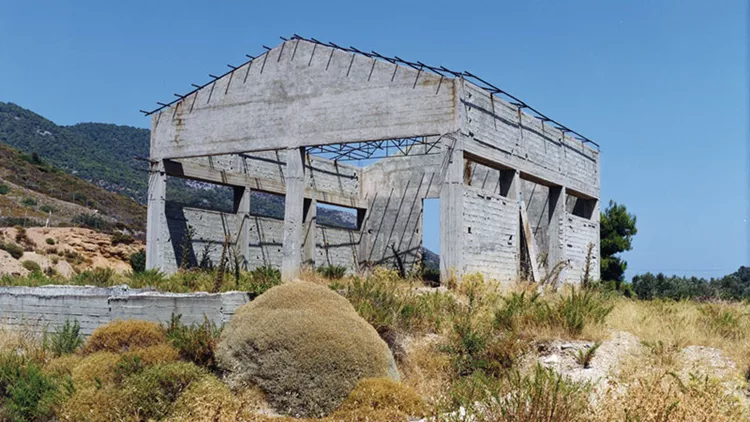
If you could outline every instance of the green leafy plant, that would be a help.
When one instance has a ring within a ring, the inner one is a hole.
[[[347,269],[345,266],[335,265],[327,265],[318,269],[319,273],[330,280],[334,280],[343,278],[345,276]]]
[[[204,321],[200,324],[196,324],[186,325],[181,322],[181,315],[173,315],[166,328],[167,336],[168,341],[178,350],[181,358],[194,363],[199,366],[214,370],[216,370],[215,349],[223,327],[218,327],[204,315]]]
[[[63,378],[57,381],[43,372],[40,366],[27,358],[13,353],[0,354],[0,397],[2,397],[2,406],[0,406],[0,419],[12,421],[25,421],[50,420],[54,413],[54,409],[61,399],[63,390],[60,384],[67,386],[71,389],[69,378]]]
[[[4,183],[1,183],[0,186],[0,195],[5,195],[9,193],[10,191],[10,189],[8,185]]]
[[[60,356],[73,353],[81,347],[84,341],[83,335],[81,334],[80,325],[76,318],[72,324],[68,319],[63,326],[55,328],[55,332],[48,336],[46,340],[47,346],[55,356]]]
[[[142,249],[134,253],[130,256],[129,261],[131,267],[134,273],[143,273],[146,269],[146,255],[145,250]]]
[[[249,275],[251,279],[251,283],[248,290],[249,293],[256,296],[261,294],[272,287],[281,284],[281,274],[279,270],[271,266],[262,266],[254,269],[249,272]]]
[[[585,369],[591,368],[590,367],[591,362],[595,356],[596,352],[602,343],[598,342],[590,347],[579,349],[574,353],[574,360]]]
[[[39,210],[46,213],[53,213],[57,212],[57,208],[53,206],[46,204],[39,206]]]
[[[93,269],[81,272],[72,278],[71,280],[73,284],[82,285],[92,285],[98,287],[105,287],[109,286],[111,281],[115,274],[115,270],[112,268],[106,268],[98,267]]]
[[[588,289],[577,289],[573,286],[569,294],[563,296],[559,303],[556,310],[559,324],[571,335],[578,335],[582,333],[584,328],[587,324],[601,324],[613,309],[612,305],[608,304],[604,297],[598,292]]]
[[[37,205],[37,201],[33,198],[29,197],[26,197],[22,199],[21,203],[25,206],[32,207]]]
[[[56,241],[52,238],[46,238],[45,241],[48,245],[55,245],[56,243]]]

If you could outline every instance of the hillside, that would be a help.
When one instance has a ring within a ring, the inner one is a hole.
[[[112,219],[137,229],[145,228],[146,208],[130,198],[111,192],[63,171],[35,155],[27,155],[0,143],[0,179],[10,190],[0,197],[0,208],[5,225],[18,224],[24,216],[41,221],[52,211],[54,223],[65,224],[77,215],[97,212]]]

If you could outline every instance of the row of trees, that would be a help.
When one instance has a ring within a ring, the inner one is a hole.
[[[695,277],[682,277],[648,273],[634,276],[631,283],[626,283],[624,277],[628,263],[619,255],[632,249],[632,239],[637,233],[636,216],[628,212],[624,205],[610,201],[608,207],[600,214],[601,279],[614,285],[615,290],[627,292],[645,300],[660,298],[678,299],[716,299],[739,300],[750,299],[750,267],[740,267],[736,272],[717,279],[707,279]]]

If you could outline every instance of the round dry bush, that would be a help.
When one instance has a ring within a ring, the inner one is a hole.
[[[240,408],[240,400],[234,396],[229,388],[212,375],[208,375],[190,385],[179,397],[166,421],[172,422],[185,421],[218,421],[233,422],[237,420]]]
[[[106,384],[114,382],[116,374],[115,373],[116,368],[121,359],[120,355],[106,351],[102,351],[91,354],[85,357],[72,367],[71,374],[75,389],[84,388]]]
[[[293,282],[274,287],[239,309],[223,332],[217,351],[219,365],[229,373],[229,379],[236,384],[257,384],[267,395],[270,403],[278,411],[294,416],[315,417],[324,416],[336,409],[362,378],[388,377],[396,380],[400,378],[391,352],[372,326],[359,316],[347,300],[327,287],[305,282]]]
[[[354,415],[364,410],[381,411],[388,410],[401,412],[408,416],[421,416],[424,412],[424,404],[421,398],[410,388],[398,382],[385,378],[370,378],[361,380],[337,410],[333,416],[345,414]]]
[[[107,351],[115,353],[121,353],[136,349],[140,349],[166,342],[166,333],[164,328],[160,325],[152,322],[137,320],[117,320],[97,328],[88,339],[84,347],[84,354],[93,353],[99,351]]]
[[[82,356],[75,354],[69,354],[54,358],[48,361],[44,366],[44,372],[55,377],[60,377],[72,375],[72,370],[83,358]]]
[[[131,358],[138,357],[144,366],[149,366],[174,362],[179,360],[179,353],[172,345],[165,343],[163,343],[143,348],[139,348],[123,354],[123,357]]]

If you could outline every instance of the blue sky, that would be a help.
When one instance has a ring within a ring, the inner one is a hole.
[[[17,103],[61,124],[93,121],[148,127],[150,122],[137,111],[190,89],[190,84],[206,82],[208,73],[217,74],[244,60],[244,55],[261,53],[263,44],[271,46],[292,33],[473,72],[503,88],[570,127],[601,143],[602,206],[612,199],[623,203],[639,218],[634,250],[624,255],[630,264],[629,276],[644,270],[717,277],[750,263],[748,252],[748,112],[748,11],[745,1],[621,1],[405,2],[264,2],[130,1],[124,2],[64,1],[46,2],[1,0],[0,7],[0,100]]]

